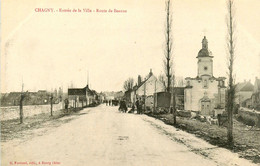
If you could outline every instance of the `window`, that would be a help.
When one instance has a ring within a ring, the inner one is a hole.
[[[206,65],[204,68],[205,72],[208,68]]]
[[[190,86],[190,81],[187,81],[187,86]]]
[[[203,83],[204,84],[203,87],[206,88],[208,87],[208,81],[206,80],[204,80]]]

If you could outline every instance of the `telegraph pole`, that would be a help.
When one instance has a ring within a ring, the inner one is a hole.
[[[53,93],[51,93],[50,101],[51,109],[51,116],[53,116]]]
[[[22,88],[20,102],[20,122],[22,125],[23,121],[23,101],[25,96],[24,95],[23,88],[24,90],[24,84],[22,79]]]
[[[144,83],[144,112],[146,109],[146,83]]]

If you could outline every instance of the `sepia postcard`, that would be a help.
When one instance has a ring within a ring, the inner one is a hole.
[[[156,166],[251,166],[260,165],[260,0],[94,0],[1,0],[1,93],[0,97],[1,147],[0,161],[2,166]]]

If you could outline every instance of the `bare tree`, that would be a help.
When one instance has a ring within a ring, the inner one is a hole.
[[[172,33],[172,7],[171,0],[166,0],[166,16],[165,35],[165,43],[164,56],[165,54],[164,64],[165,72],[167,80],[166,87],[166,91],[171,93],[172,99],[172,104],[171,113],[172,111],[174,120],[174,124],[176,124],[176,113],[175,115],[176,110],[175,93],[174,87],[175,85],[175,79],[173,70],[172,51],[173,40]]]
[[[23,118],[24,120],[23,115],[24,117],[23,110],[23,101],[25,97],[24,93],[22,91],[20,99],[20,108],[19,106],[20,110],[20,122],[22,125],[23,122]]]
[[[166,75],[160,74],[158,78],[158,79],[163,85],[164,90],[167,91],[167,86],[166,79],[168,79],[164,76]]]
[[[177,115],[176,112],[176,91],[175,87],[174,89],[176,80],[174,79],[176,79],[174,74],[173,73],[171,78],[172,78],[171,82],[172,80],[172,92],[171,90],[172,96],[172,108],[171,112],[173,115],[174,125],[178,124],[177,123],[176,118]]]
[[[134,81],[134,79],[132,78],[128,78],[124,83],[123,87],[125,91],[127,91],[133,89]]]
[[[165,72],[167,79],[167,92],[170,92],[171,80],[172,72],[171,74],[172,68],[172,59],[171,61],[172,55],[172,42],[173,44],[172,35],[172,15],[171,4],[171,0],[167,0],[166,3],[166,17],[165,34],[165,48],[164,53],[165,57],[164,62]]]
[[[234,71],[233,71],[235,55],[234,53],[235,49],[235,36],[234,38],[235,33],[235,29],[234,12],[235,7],[234,4],[234,0],[228,0],[227,5],[227,12],[228,10],[227,19],[227,27],[228,31],[227,35],[227,39],[228,59],[228,80],[227,99],[226,107],[228,114],[228,129],[227,133],[228,143],[231,145],[233,145],[233,112],[235,104],[235,86]]]
[[[184,81],[183,77],[176,77],[175,79],[175,83],[177,87],[184,87]]]

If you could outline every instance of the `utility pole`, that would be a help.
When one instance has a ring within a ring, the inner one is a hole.
[[[155,97],[156,93],[156,90],[157,86],[156,88],[157,80],[155,80],[155,86],[153,98],[154,102],[153,103],[154,109],[153,113],[154,112],[156,107],[155,106],[156,101]]]
[[[177,124],[176,119],[176,105],[175,92],[174,85],[172,88],[172,99],[173,97],[172,101],[173,99],[172,103],[173,101],[172,109],[174,124],[175,126]]]
[[[25,97],[23,90],[24,88],[24,84],[22,80],[22,89],[20,101],[20,122],[22,125],[23,121],[23,101]]]
[[[50,101],[51,109],[51,116],[53,116],[53,94],[51,93]]]
[[[76,108],[77,101],[77,97],[75,95],[75,103],[74,108]]]
[[[146,83],[144,83],[144,113],[146,109]]]

